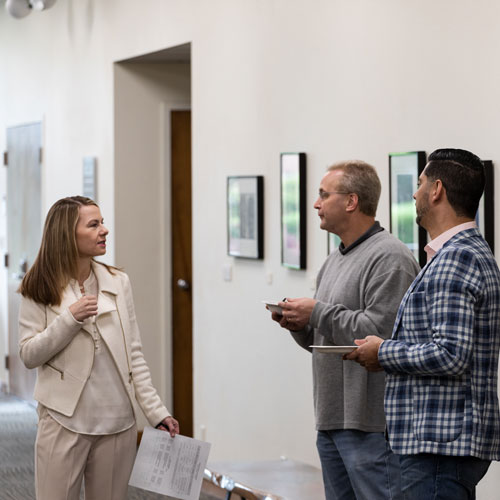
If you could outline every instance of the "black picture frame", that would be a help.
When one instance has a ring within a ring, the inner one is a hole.
[[[306,153],[301,152],[297,153],[281,153],[280,158],[280,189],[281,211],[281,262],[283,266],[293,269],[306,269]]]
[[[494,240],[494,173],[493,162],[490,160],[483,160],[483,162],[485,173],[485,186],[483,195],[481,199],[476,217],[476,222],[483,236],[489,245],[493,254],[495,249]]]
[[[263,188],[264,180],[263,176],[227,176],[227,251],[230,256],[249,259],[263,259],[264,253],[264,246],[263,237],[264,233],[263,198]]]
[[[328,232],[327,235],[327,255],[328,255],[339,248],[341,241],[339,236],[334,233]]]
[[[413,197],[417,187],[418,178],[426,166],[426,153],[422,151],[415,151],[411,152],[389,153],[389,182],[390,230],[392,234],[406,244],[422,268],[425,265],[427,258],[424,248],[427,242],[427,232],[416,223],[415,203]]]

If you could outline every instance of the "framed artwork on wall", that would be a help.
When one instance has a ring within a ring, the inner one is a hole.
[[[341,242],[341,240],[339,236],[333,233],[329,232],[328,231],[327,238],[327,255],[331,254],[330,253],[338,248]]]
[[[281,259],[282,265],[294,269],[306,269],[306,153],[282,153],[280,158],[281,180]]]
[[[476,217],[476,222],[483,236],[488,243],[493,253],[494,253],[494,184],[493,163],[489,160],[483,160],[485,171],[485,187],[483,195],[481,199]]]
[[[83,188],[82,192],[83,196],[87,197],[98,203],[97,194],[97,158],[95,157],[87,156],[83,158]]]
[[[229,176],[227,180],[227,219],[228,255],[251,259],[263,259],[263,176]]]
[[[426,261],[426,255],[424,249],[427,242],[427,232],[416,223],[415,203],[413,197],[417,188],[418,178],[425,167],[426,161],[426,154],[422,150],[417,152],[395,153],[389,153],[390,211],[390,232],[408,246],[422,268]]]

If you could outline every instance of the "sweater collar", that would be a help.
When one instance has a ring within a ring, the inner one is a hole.
[[[360,237],[347,247],[341,242],[339,246],[339,250],[342,255],[344,255],[351,251],[354,248],[375,234],[384,230],[384,228],[380,226],[379,222],[375,220],[375,223],[364,233]]]

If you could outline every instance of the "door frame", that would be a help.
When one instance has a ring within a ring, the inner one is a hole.
[[[19,358],[18,343],[18,331],[12,339],[12,322],[16,320],[11,316],[17,316],[20,297],[16,296],[18,284],[12,281],[8,274],[12,268],[12,248],[9,243],[9,221],[8,217],[9,195],[8,191],[9,183],[9,170],[12,166],[8,165],[5,177],[5,235],[6,239],[5,252],[9,257],[9,267],[4,266],[7,285],[3,291],[7,293],[2,299],[4,309],[6,313],[3,328],[5,328],[5,356],[8,356],[8,369],[6,365],[7,385],[9,392],[23,398],[34,405],[33,392],[36,377],[36,371],[25,369]],[[6,128],[6,138],[5,151],[8,152],[8,130],[38,126],[38,138],[39,158],[38,162],[39,172],[40,225],[40,239],[43,229],[44,184],[45,160],[44,142],[45,121],[43,117],[41,120],[35,120],[11,126]],[[15,376],[14,367],[25,375],[22,379],[12,382]],[[32,248],[33,252],[33,261],[36,256],[40,242],[38,242],[36,248]],[[13,389],[17,391],[12,393]]]
[[[123,267],[130,277],[134,291],[137,318],[142,334],[144,356],[149,365],[153,382],[166,406],[172,411],[171,320],[170,288],[171,282],[170,229],[170,109],[191,109],[191,61],[160,61],[156,56],[152,62],[146,54],[138,59],[118,61],[114,63],[114,191],[114,264]],[[138,429],[148,424],[140,411],[138,415]]]
[[[171,240],[172,236],[171,215],[171,177],[172,173],[171,156],[171,121],[170,116],[172,111],[192,111],[190,103],[184,102],[162,102],[160,108],[160,117],[161,151],[160,155],[162,167],[160,173],[160,181],[164,191],[161,201],[161,215],[162,237],[160,243],[160,249],[163,256],[162,267],[159,271],[162,277],[161,284],[161,301],[165,306],[161,315],[162,331],[169,332],[168,338],[163,337],[164,344],[160,347],[166,355],[171,367],[173,363],[173,330],[172,323],[173,319],[172,302],[172,263]],[[166,382],[164,388],[167,406],[175,416],[175,409],[173,405],[173,373],[167,373],[165,365],[163,378]],[[193,170],[191,161],[191,171]]]
[[[193,413],[193,313],[192,239],[192,115],[191,110],[174,109],[170,111],[171,124],[175,113],[184,113],[184,118],[178,117],[177,123],[185,123],[177,130],[182,133],[178,138],[185,139],[189,142],[189,150],[185,149],[186,155],[180,153],[178,166],[190,166],[187,174],[182,170],[175,170],[171,164],[170,176],[171,180],[176,180],[181,196],[177,193],[175,188],[170,190],[171,214],[172,224],[170,242],[170,252],[172,275],[170,288],[172,321],[171,325],[172,337],[172,373],[173,395],[173,410],[180,423],[183,434],[190,437],[194,436]],[[174,159],[173,129],[171,125],[170,155]],[[181,289],[176,280],[187,280],[188,289]],[[175,228],[173,225],[176,218],[173,213],[176,207],[183,221],[177,220]],[[176,237],[179,233],[181,242],[189,248],[176,244]],[[189,200],[189,215],[185,214],[185,207]],[[184,224],[189,226],[189,233],[183,230]],[[186,118],[189,119],[189,128],[185,128]],[[176,315],[174,305],[178,307],[180,313]],[[184,254],[187,248],[189,255]]]

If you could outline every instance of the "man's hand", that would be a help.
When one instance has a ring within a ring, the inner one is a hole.
[[[351,353],[342,356],[344,360],[352,360],[357,362],[362,366],[363,366],[369,371],[379,371],[383,370],[378,360],[378,351],[380,346],[384,340],[377,336],[370,335],[363,339],[356,339],[354,343],[360,347]]]
[[[316,299],[306,298],[297,298],[295,299],[286,299],[286,301],[280,302],[277,304],[282,308],[283,312],[282,315],[276,313],[272,313],[272,319],[280,324],[281,327],[291,331],[298,331],[304,329],[308,323],[313,309],[316,303]]]

